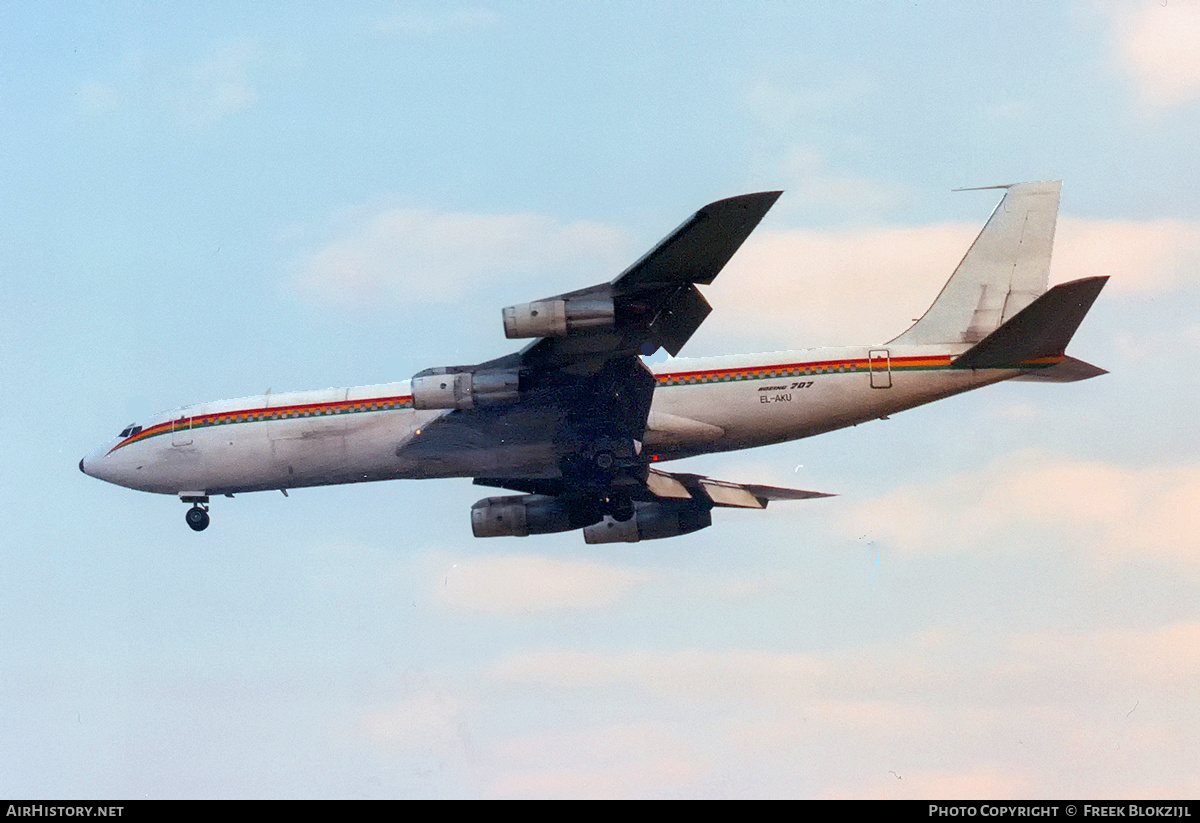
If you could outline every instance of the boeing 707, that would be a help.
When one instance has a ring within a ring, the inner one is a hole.
[[[883,344],[696,359],[678,358],[681,349],[712,309],[697,286],[710,284],[782,193],[754,193],[715,202],[701,209],[609,283],[502,309],[505,337],[533,341],[520,350],[484,363],[425,369],[406,381],[363,387],[266,395],[187,406],[131,425],[79,461],[81,472],[127,488],[175,496],[190,505],[185,520],[197,532],[208,527],[213,496],[377,480],[470,477],[477,484],[515,493],[481,499],[470,510],[474,536],[522,536],[582,529],[587,543],[628,542],[687,534],[711,526],[714,507],[765,508],[770,501],[826,497],[820,492],[732,482],[660,468],[667,461],[794,440],[861,423],[997,382],[1018,378],[1065,383],[1105,373],[1064,351],[1108,278],[1091,277],[1047,288],[1061,183],[1003,185],[1004,197],[932,305],[907,331]],[[649,367],[644,359],[662,348],[672,357]]]

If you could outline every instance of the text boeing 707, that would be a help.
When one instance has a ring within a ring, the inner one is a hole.
[[[1006,185],[1003,199],[931,307],[909,330],[885,344],[696,359],[675,357],[712,309],[696,286],[710,284],[781,194],[756,192],[707,205],[611,282],[502,310],[506,337],[536,339],[520,351],[481,364],[427,369],[406,382],[354,388],[267,395],[189,406],[131,425],[79,462],[84,473],[128,488],[173,495],[191,504],[186,521],[197,532],[208,526],[210,496],[387,479],[470,477],[478,484],[519,493],[482,499],[471,508],[475,536],[518,536],[582,529],[588,543],[666,538],[708,527],[713,507],[765,508],[768,502],[828,496],[818,492],[730,482],[658,468],[666,461],[793,440],[856,424],[1000,381],[1025,378],[1065,383],[1105,372],[1065,354],[1066,346],[1108,278],[1092,277],[1046,288],[1059,202],[1060,182]],[[661,348],[674,358],[649,367],[641,360]]]

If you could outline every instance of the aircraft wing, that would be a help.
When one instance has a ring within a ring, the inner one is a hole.
[[[517,408],[541,410],[543,417],[555,420],[552,432],[533,432],[535,437],[551,436],[562,459],[607,462],[609,455],[629,467],[638,462],[634,442],[643,438],[655,380],[638,356],[662,347],[675,355],[712,309],[695,285],[711,283],[782,193],[777,191],[749,194],[718,201],[703,207],[611,282],[503,309],[502,315],[507,338],[537,337],[523,350],[477,365],[428,369],[413,377],[414,407],[456,409],[456,438],[461,437],[463,420],[476,417],[507,441],[527,439],[531,434],[495,422]],[[432,449],[436,426],[430,426],[423,449]]]
[[[660,347],[675,355],[712,310],[695,285],[711,283],[780,196],[780,191],[749,194],[718,201],[703,207],[611,282],[504,310],[506,336],[515,337],[531,331],[550,331],[512,357],[520,371],[522,398],[541,407],[561,407],[564,424],[560,433],[567,463],[605,461],[604,453],[612,453],[618,468],[643,473],[634,443],[643,437],[656,381],[637,355],[649,355]]]
[[[743,484],[720,480],[691,473],[673,473],[650,467],[643,482],[629,487],[630,497],[640,502],[685,502],[707,508],[716,507],[765,509],[769,502],[776,500],[799,500],[837,496],[829,493],[753,484]],[[475,478],[475,484],[550,496],[570,495],[574,492],[559,478],[550,479],[484,478]]]
[[[450,458],[479,484],[521,491],[569,504],[571,523],[603,512],[630,515],[635,505],[654,505],[669,497],[672,507],[705,512],[715,505],[763,507],[767,501],[797,493],[763,487],[743,487],[693,475],[671,475],[651,469],[640,453],[656,381],[639,357],[662,348],[675,355],[712,310],[696,286],[711,283],[782,193],[761,192],[714,202],[702,208],[611,282],[505,308],[502,313],[507,338],[537,338],[520,351],[474,366],[445,367],[423,371],[412,380],[413,405],[419,409],[453,409],[423,428],[419,438],[398,448],[397,456],[433,466]],[[650,486],[669,491],[665,499]]]
[[[649,355],[660,347],[675,356],[712,310],[695,285],[711,283],[783,192],[775,191],[749,194],[718,201],[703,207],[611,282],[505,309],[505,329],[510,338],[550,328],[528,314],[541,311],[540,318],[559,308],[566,318],[566,334],[546,334],[519,354],[523,365],[532,368],[562,368],[593,373],[614,357],[639,353]]]
[[[761,485],[732,483],[690,473],[671,473],[650,467],[639,484],[625,486],[626,507],[611,507],[592,501],[560,480],[525,481],[477,478],[474,483],[527,492],[521,497],[487,498],[476,503],[472,510],[473,531],[477,537],[514,536],[582,528],[586,543],[635,542],[687,534],[711,525],[711,509],[718,507],[764,509],[771,500],[795,500],[834,496],[826,493]]]

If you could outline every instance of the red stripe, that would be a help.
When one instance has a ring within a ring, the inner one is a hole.
[[[723,376],[810,369],[869,368],[871,360],[864,358],[842,360],[820,361],[786,364],[733,367],[724,369],[666,373],[655,375],[658,381],[706,377],[711,378]],[[941,366],[950,365],[951,355],[943,355],[929,356],[894,357],[889,359],[892,367],[925,365],[930,366]]]
[[[247,419],[261,415],[269,415],[274,419],[287,414],[326,410],[334,412],[341,410],[366,412],[384,410],[370,407],[396,403],[411,403],[411,396],[395,396],[391,397],[368,398],[353,401],[345,400],[323,403],[301,404],[297,405],[228,410],[191,417],[191,428],[201,427],[206,423],[228,418],[225,424],[244,422],[261,422]],[[187,419],[185,415],[150,427],[130,437],[113,447],[109,453],[133,443],[171,431],[176,421]]]

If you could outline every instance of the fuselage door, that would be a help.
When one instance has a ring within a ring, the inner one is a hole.
[[[192,417],[188,416],[183,416],[172,421],[172,446],[185,446],[192,444]]]
[[[870,388],[885,389],[892,387],[889,350],[884,349],[869,350]]]

